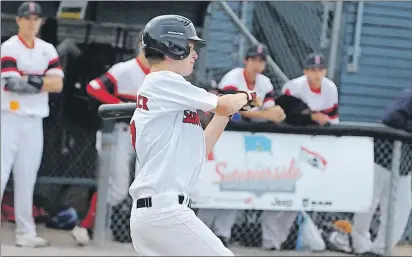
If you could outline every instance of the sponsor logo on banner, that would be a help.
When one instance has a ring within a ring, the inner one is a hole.
[[[319,205],[324,206],[331,206],[332,204],[332,202],[330,201],[313,201],[311,202],[312,206],[318,205],[319,207]]]
[[[310,206],[331,206],[333,205],[332,201],[328,201],[326,200],[322,201],[316,200],[311,200],[308,198],[303,198],[302,201],[302,205],[305,209],[306,208]]]
[[[262,136],[244,136],[245,151],[246,153],[251,152],[266,152],[272,154],[272,141],[268,137]]]
[[[280,199],[276,197],[272,200],[271,204],[274,206],[276,206],[291,207],[293,204],[293,200]]]
[[[289,165],[279,166],[271,166],[251,168],[235,169],[228,169],[227,163],[223,161],[216,163],[216,171],[220,177],[220,181],[214,182],[219,184],[221,192],[242,191],[246,191],[258,196],[262,195],[268,192],[275,193],[294,193],[296,190],[296,183],[302,176],[300,163],[306,163],[317,169],[325,170],[327,165],[326,159],[319,154],[312,151],[307,148],[302,146],[299,155],[289,161]],[[261,153],[266,153],[272,155],[272,142],[270,138],[263,136],[244,136],[244,144],[245,154],[256,152]],[[209,156],[209,160],[215,157]]]
[[[309,206],[309,199],[307,198],[303,198],[302,201],[302,206],[306,208],[307,207]]]
[[[305,147],[301,146],[300,157],[300,161],[304,163],[308,164],[315,168],[322,170],[325,170],[327,166],[327,161],[324,157],[317,153],[312,151]]]

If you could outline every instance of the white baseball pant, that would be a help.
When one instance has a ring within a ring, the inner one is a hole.
[[[290,211],[263,211],[261,217],[262,221],[261,222],[262,230],[263,248],[269,249],[274,247],[279,250],[281,249],[281,245],[287,238],[290,232],[292,226],[298,215],[298,212]]]
[[[374,186],[374,190],[371,208],[370,208],[369,212],[359,213],[355,213],[353,221],[353,229],[352,238],[354,251],[358,253],[369,252],[380,254],[384,254],[386,227],[388,215],[387,209],[388,207],[389,188],[390,182],[390,171],[375,163]],[[394,214],[393,239],[393,246],[397,244],[401,239],[408,221],[409,216],[412,208],[411,191],[411,174],[407,176],[397,176],[396,195],[396,200]],[[371,240],[369,231],[371,222],[378,205],[380,205],[380,224],[377,236],[373,243]]]
[[[204,222],[218,237],[222,237],[228,241],[231,237],[231,230],[235,223],[237,215],[237,210],[225,209],[208,209],[200,208],[197,213],[198,218]]]
[[[16,221],[16,234],[21,235],[36,236],[36,228],[32,213],[34,187],[36,182],[38,170],[41,164],[43,148],[43,119],[39,117],[24,116],[2,111],[1,114],[1,200],[11,172],[13,171],[14,185],[14,202]]]
[[[121,122],[115,124],[113,132],[116,138],[115,154],[112,158],[112,167],[115,167],[111,171],[109,179],[108,198],[108,203],[113,206],[119,203],[125,199],[128,195],[128,190],[130,186],[130,162],[131,158],[134,158],[134,150],[131,141],[129,124]],[[99,153],[101,149],[101,133],[102,132],[98,131],[96,136],[97,138],[96,143],[96,147]]]
[[[152,197],[152,207],[148,208],[136,208],[135,201],[131,212],[130,224],[132,241],[134,247],[140,256],[235,256],[230,250],[224,246],[220,239],[203,223],[187,205],[178,203],[178,196],[173,193],[163,193]]]

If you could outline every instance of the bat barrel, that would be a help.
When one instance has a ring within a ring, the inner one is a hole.
[[[136,103],[125,103],[123,104],[105,104],[101,105],[98,109],[98,112],[101,118],[106,119],[132,118],[134,111],[136,108]]]

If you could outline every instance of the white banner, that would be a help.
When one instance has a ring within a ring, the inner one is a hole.
[[[264,133],[224,132],[215,147],[206,164],[197,187],[198,191],[193,195],[194,207],[199,208],[242,209],[277,210],[298,210],[334,212],[360,212],[368,210],[371,204],[373,189],[374,164],[373,147],[373,139],[361,137],[346,137],[295,135]]]

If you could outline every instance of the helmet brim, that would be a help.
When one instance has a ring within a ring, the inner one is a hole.
[[[201,47],[205,46],[206,45],[206,41],[197,36],[192,37],[188,38],[188,40],[194,41],[196,44],[196,46]]]

